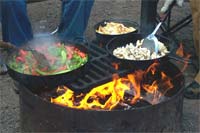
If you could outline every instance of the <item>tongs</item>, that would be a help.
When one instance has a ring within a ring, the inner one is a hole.
[[[153,32],[146,37],[143,42],[142,47],[149,49],[151,53],[155,52],[157,55],[158,51],[158,40],[156,36],[155,35],[158,30],[160,27],[162,23],[161,21],[156,27]]]
[[[39,52],[36,50],[28,46],[24,47],[25,48],[19,48],[8,42],[6,42],[0,41],[0,48],[7,49],[13,49],[18,52],[20,49],[22,49],[26,51],[31,51],[31,53],[32,53],[34,57],[37,61],[40,67],[42,68],[46,67],[49,68],[50,66],[49,62],[45,56],[45,55],[40,52]]]

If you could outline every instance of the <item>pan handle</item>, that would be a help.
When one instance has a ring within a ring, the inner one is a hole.
[[[8,42],[0,41],[0,48],[5,49],[16,49],[16,46]]]
[[[185,59],[175,54],[170,53],[168,56],[169,58],[180,62],[185,63],[192,64],[192,60],[190,59]]]

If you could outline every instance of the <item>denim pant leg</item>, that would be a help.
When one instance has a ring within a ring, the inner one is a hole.
[[[59,26],[58,33],[59,37],[63,40],[72,39],[72,40],[75,38],[83,38],[88,22],[88,21],[90,14],[94,1],[95,0],[62,0],[62,7],[61,22]]]
[[[2,29],[3,41],[9,42],[17,46],[19,46],[25,43],[31,39],[33,37],[31,25],[27,15],[26,3],[25,0],[0,0],[1,4],[1,17]]]

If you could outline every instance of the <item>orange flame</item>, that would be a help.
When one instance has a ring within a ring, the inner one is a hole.
[[[180,45],[176,52],[176,56],[177,55],[184,58],[184,59],[188,60],[191,56],[191,54],[189,54],[184,51],[183,44],[181,42]]]
[[[177,55],[181,57],[186,60],[189,60],[191,56],[191,54],[189,54],[184,51],[183,45],[181,42],[180,45],[176,52],[176,56]],[[181,68],[181,72],[185,71],[188,66],[188,64],[186,61],[183,65],[182,70]],[[177,76],[179,76],[178,74]]]
[[[114,62],[113,61],[112,65],[115,69],[116,70],[120,69],[119,68],[119,64]]]
[[[143,98],[141,92],[142,89],[144,89],[146,94],[150,94],[151,95],[155,94],[158,95],[159,93],[159,97],[153,99],[153,103],[158,103],[160,97],[164,95],[168,90],[173,88],[173,85],[170,78],[163,72],[159,72],[156,68],[159,64],[157,63],[153,63],[146,71],[140,70],[138,70],[133,73],[127,75],[127,77],[119,78],[120,77],[116,74],[113,75],[113,81],[107,83],[94,88],[89,92],[85,94],[81,93],[82,94],[77,94],[65,86],[61,86],[57,88],[57,91],[63,90],[66,92],[55,98],[51,98],[51,102],[53,103],[72,108],[90,110],[90,109],[97,110],[113,110],[116,106],[121,105],[133,105],[139,100]],[[162,78],[153,80],[151,83],[145,83],[144,81],[147,76],[145,75],[150,74],[154,74],[158,73],[162,76],[160,77]],[[125,94],[129,94],[132,91],[131,98],[127,98]],[[158,101],[156,102],[154,101],[156,100]]]
[[[183,45],[181,42],[180,45],[176,52],[176,56],[177,54],[178,56],[183,57],[184,56],[184,52]]]

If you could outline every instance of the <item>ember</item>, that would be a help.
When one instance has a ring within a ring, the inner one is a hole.
[[[153,63],[146,71],[142,70],[138,70],[134,72],[129,74],[125,77],[121,78],[116,74],[113,74],[113,81],[107,83],[94,88],[89,92],[85,94],[84,93],[78,94],[77,94],[65,86],[60,86],[57,88],[57,92],[58,91],[62,90],[66,92],[64,93],[59,96],[55,98],[51,98],[51,102],[60,105],[78,109],[91,110],[112,110],[116,108],[117,106],[127,104],[125,105],[132,106],[137,102],[141,100],[145,100],[151,103],[151,104],[155,104],[159,103],[161,98],[163,98],[167,91],[173,88],[173,85],[171,81],[171,78],[166,75],[165,72],[163,72],[158,69],[159,63]],[[129,93],[132,96],[127,98],[125,94]],[[153,99],[149,100],[149,95],[152,95]]]

